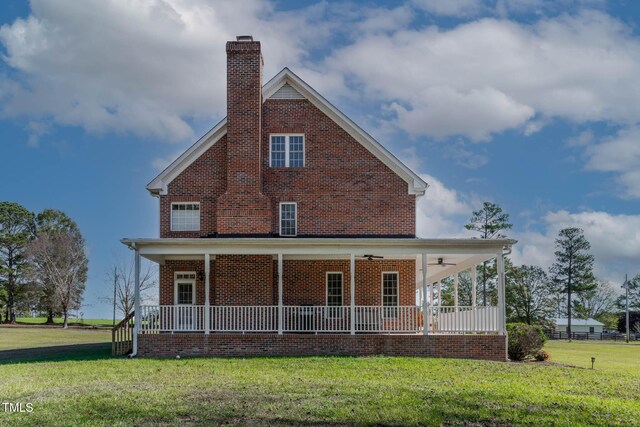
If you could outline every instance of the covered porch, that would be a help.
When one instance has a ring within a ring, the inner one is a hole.
[[[136,279],[136,303],[132,341],[133,353],[137,353],[138,335],[167,334],[275,334],[279,335],[298,334],[314,335],[341,334],[359,335],[366,334],[437,335],[449,334],[505,335],[504,288],[504,257],[515,240],[447,239],[259,238],[213,238],[209,239],[124,239],[123,243],[135,251]],[[139,295],[139,267],[141,256],[163,266],[180,265],[184,271],[171,270],[175,287],[172,298],[162,295],[159,305],[141,305]],[[477,305],[476,265],[494,258],[498,261],[498,304],[494,306]],[[472,283],[470,305],[459,305],[458,276],[468,270]],[[441,280],[453,277],[453,305],[444,305]],[[322,286],[318,285],[320,273],[325,280]]]

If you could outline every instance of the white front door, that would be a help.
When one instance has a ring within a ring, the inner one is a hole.
[[[194,330],[196,325],[195,288],[196,283],[195,278],[195,273],[177,273],[175,281],[175,319],[176,329],[180,331],[187,331]]]

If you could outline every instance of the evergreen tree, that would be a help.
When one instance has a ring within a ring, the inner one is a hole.
[[[558,293],[567,294],[566,305],[568,324],[567,331],[571,338],[571,321],[574,310],[574,304],[572,298],[573,294],[580,294],[593,291],[598,286],[593,275],[593,269],[594,257],[587,252],[590,250],[590,244],[584,236],[582,229],[572,227],[560,230],[558,237],[555,242],[557,250],[555,252],[556,260],[551,267],[550,272],[553,282]]]
[[[16,298],[26,285],[26,280],[28,265],[25,255],[26,244],[33,239],[35,228],[34,215],[22,206],[12,202],[0,202],[0,287],[4,290],[5,306],[5,323],[15,323],[16,315],[15,311],[16,305]]]
[[[481,239],[498,239],[507,237],[500,232],[513,228],[509,220],[509,214],[503,211],[501,207],[496,204],[489,202],[484,202],[481,209],[473,212],[469,222],[465,227],[468,230],[475,231],[479,233]],[[482,290],[483,305],[486,306],[488,294],[487,286],[489,281],[496,275],[494,266],[486,260],[479,269],[480,282]]]

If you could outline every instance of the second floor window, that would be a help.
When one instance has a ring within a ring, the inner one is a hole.
[[[297,207],[296,203],[280,203],[280,236],[295,236],[297,233]]]
[[[304,167],[304,135],[270,135],[270,167]]]
[[[171,208],[171,231],[200,231],[200,203],[172,203]]]

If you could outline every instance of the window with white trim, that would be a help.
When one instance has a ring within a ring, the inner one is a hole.
[[[282,135],[270,135],[270,167],[304,167],[304,135],[299,134],[295,135],[284,134]]]
[[[343,272],[326,272],[327,306],[343,306]]]
[[[191,305],[195,304],[195,295],[196,273],[188,272],[175,272],[175,304],[180,305]]]
[[[171,203],[171,231],[200,231],[200,204],[196,202],[192,202],[188,203]]]
[[[399,305],[398,278],[398,272],[382,272],[382,304],[384,308],[384,317],[397,317],[397,306]]]
[[[297,204],[294,202],[281,202],[280,205],[280,229],[279,236],[295,236],[297,233]]]

